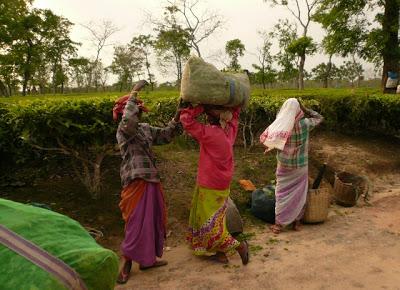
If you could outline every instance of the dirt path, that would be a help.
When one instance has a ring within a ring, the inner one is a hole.
[[[374,184],[374,188],[370,207],[360,201],[357,207],[347,208],[331,205],[328,221],[319,225],[304,225],[302,231],[298,232],[287,231],[277,236],[270,233],[267,226],[248,226],[246,232],[255,234],[250,240],[251,248],[251,262],[246,266],[242,266],[238,256],[233,256],[227,266],[220,265],[210,261],[194,257],[186,246],[182,244],[172,247],[163,257],[169,261],[168,267],[142,272],[135,268],[131,279],[127,285],[115,287],[120,290],[125,289],[400,289],[400,160],[399,147],[392,144],[374,140],[359,140],[327,134],[314,137],[313,155],[338,169],[367,175]]]
[[[278,236],[271,234],[267,228],[249,228],[247,232],[255,232],[255,237],[250,240],[252,251],[251,262],[243,268],[237,256],[232,257],[229,266],[224,266],[192,256],[189,250],[183,244],[166,252],[165,257],[170,263],[167,267],[146,272],[134,271],[133,276],[127,285],[115,289],[307,289],[400,289],[400,229],[399,225],[400,215],[400,190],[396,190],[389,196],[376,200],[373,207],[344,209],[335,206],[331,208],[329,220],[323,225],[305,225],[301,232],[286,232]]]

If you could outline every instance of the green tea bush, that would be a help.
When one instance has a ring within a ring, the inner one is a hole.
[[[112,119],[112,107],[118,94],[98,94],[93,95],[38,97],[30,97],[26,99],[19,97],[0,100],[0,157],[2,162],[22,162],[32,156],[33,152],[64,154],[72,158],[74,171],[94,197],[99,192],[102,162],[107,155],[118,154],[115,144],[115,136],[117,125]],[[290,97],[300,98],[304,104],[317,110],[325,117],[324,128],[349,132],[375,131],[382,134],[398,136],[400,132],[400,98],[396,95],[384,95],[375,90],[356,90],[315,89],[302,91],[292,90],[266,91],[254,90],[247,108],[242,112],[240,121],[241,129],[239,136],[245,146],[254,146],[257,142],[259,133],[272,122],[284,100]],[[179,93],[175,91],[143,92],[141,96],[152,110],[143,121],[154,125],[163,126],[172,118],[176,110]]]

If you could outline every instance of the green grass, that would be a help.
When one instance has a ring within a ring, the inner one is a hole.
[[[376,88],[358,88],[354,89],[344,88],[330,88],[326,89],[318,88],[312,88],[301,91],[293,89],[270,89],[264,90],[257,88],[252,90],[252,96],[259,96],[282,97],[305,97],[322,96],[345,95],[363,95],[361,96],[376,94],[381,94],[380,89]],[[0,102],[14,102],[29,101],[46,100],[85,99],[97,98],[115,99],[128,93],[129,92],[91,92],[89,93],[79,93],[57,94],[34,95],[24,96],[0,97]],[[178,99],[179,95],[179,90],[156,90],[154,91],[144,91],[140,93],[141,98],[142,98],[149,102],[153,100],[157,100],[174,98]]]

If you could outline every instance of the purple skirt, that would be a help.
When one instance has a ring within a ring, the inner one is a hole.
[[[308,188],[308,166],[292,169],[285,168],[278,165],[277,172],[276,170],[277,183],[275,192],[276,202],[275,209],[276,223],[285,226],[290,224],[295,221],[300,220],[304,214]]]
[[[146,186],[145,191],[133,212],[127,222],[125,229],[125,236],[121,246],[122,253],[127,258],[145,267],[153,265],[156,261],[156,257],[161,257],[163,253],[163,248],[166,234],[165,231],[165,222],[166,218],[164,198],[161,189],[160,184],[148,182]]]

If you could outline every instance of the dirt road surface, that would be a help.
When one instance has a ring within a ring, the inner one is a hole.
[[[166,267],[140,272],[136,266],[133,271],[131,278],[126,285],[115,287],[119,290],[131,289],[286,289],[400,289],[400,157],[398,144],[384,143],[370,139],[364,140],[322,134],[313,138],[312,154],[333,166],[338,170],[345,170],[368,176],[374,185],[373,192],[369,205],[360,200],[357,206],[350,208],[345,208],[332,204],[330,208],[329,218],[325,223],[316,225],[303,225],[301,232],[287,231],[275,236],[270,232],[267,225],[247,225],[246,232],[255,234],[250,238],[251,260],[247,266],[242,266],[238,255],[231,257],[228,266],[193,256],[185,244],[181,243],[168,248],[163,257],[170,263]]]

